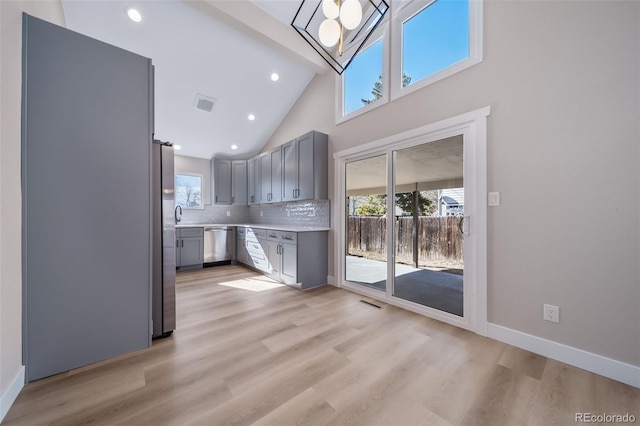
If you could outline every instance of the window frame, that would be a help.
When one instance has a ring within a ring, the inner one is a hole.
[[[375,102],[361,107],[349,113],[345,114],[344,93],[344,78],[348,69],[341,75],[336,75],[335,94],[335,105],[336,125],[346,121],[377,108],[389,102],[389,87],[388,83],[389,69],[389,19],[384,19],[368,40],[359,53],[364,51],[382,39],[382,81],[383,85],[382,90],[382,97]],[[356,46],[351,47],[353,50]]]
[[[336,125],[340,124],[428,86],[462,71],[481,62],[483,58],[483,0],[469,0],[469,53],[468,57],[405,87],[402,87],[403,23],[407,21],[427,8],[436,0],[432,0],[425,4],[424,0],[413,0],[409,2],[392,3],[389,12],[363,48],[363,51],[382,38],[383,43],[382,80],[383,85],[382,98],[377,101],[344,115],[344,74],[335,76],[335,121]]]
[[[483,57],[483,0],[468,0],[469,4],[469,53],[468,57],[417,81],[403,88],[402,84],[403,44],[403,24],[411,19],[429,7],[437,0],[433,0],[425,3],[415,0],[395,12],[392,18],[392,38],[394,42],[391,51],[391,68],[389,85],[391,101],[423,88],[460,72],[482,61]]]
[[[185,206],[181,206],[182,209],[199,210],[203,210],[205,205],[204,202],[204,175],[199,173],[184,173],[180,172],[180,173],[176,172],[174,176],[174,185],[175,190],[174,193],[174,203],[177,208],[178,204],[179,206],[177,198],[178,187],[177,182],[178,176],[183,176],[196,177],[200,178],[200,185],[201,191],[200,202],[200,206],[193,207]]]

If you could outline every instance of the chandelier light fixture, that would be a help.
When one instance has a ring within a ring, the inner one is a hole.
[[[338,74],[342,74],[367,41],[382,20],[389,7],[385,0],[359,0],[303,0],[291,24],[294,28],[325,60]]]

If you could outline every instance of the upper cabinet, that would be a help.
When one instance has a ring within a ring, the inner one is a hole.
[[[226,205],[251,205],[316,199],[321,200],[328,200],[328,135],[316,131],[312,131],[272,150],[247,160],[226,160],[216,159],[212,160],[214,183],[214,203]]]
[[[269,152],[260,155],[261,180],[261,203],[274,203],[282,201],[282,147],[279,147]]]
[[[214,159],[212,175],[214,180],[214,203],[220,205],[247,205],[247,161],[243,160],[228,160]]]
[[[232,193],[231,186],[231,178],[232,160],[227,160],[213,159],[213,167],[212,174],[214,181],[214,204],[230,205]]]
[[[282,146],[283,168],[283,190],[282,201],[291,201],[315,199],[328,199],[328,138],[326,134],[312,131]]]
[[[261,160],[259,155],[248,160],[248,203],[251,205],[256,204],[260,204],[261,200],[261,181]]]
[[[234,160],[231,165],[232,169],[231,178],[231,204],[236,205],[247,205],[247,180],[248,176],[247,171],[247,160]]]

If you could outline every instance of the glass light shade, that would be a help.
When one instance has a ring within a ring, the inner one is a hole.
[[[358,0],[346,0],[340,8],[340,12],[339,14],[341,23],[346,29],[351,30],[355,29],[361,22],[362,18],[362,8]]]
[[[142,16],[140,12],[136,9],[132,8],[126,8],[126,13],[130,20],[136,23],[140,23],[142,20]]]
[[[324,46],[329,47],[336,45],[339,40],[340,36],[340,27],[337,21],[333,19],[326,19],[319,25],[319,37],[320,41]]]
[[[333,0],[323,0],[322,5],[322,10],[325,17],[329,19],[334,19],[338,18],[339,14],[339,7],[337,3]]]

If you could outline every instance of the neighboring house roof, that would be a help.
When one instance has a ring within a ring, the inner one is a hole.
[[[464,205],[464,188],[456,188],[454,189],[443,189],[440,196],[441,202],[447,205]]]

